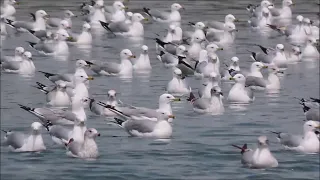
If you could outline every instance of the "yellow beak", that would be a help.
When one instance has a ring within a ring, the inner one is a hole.
[[[89,80],[93,80],[95,79],[91,76],[90,76],[86,79]]]
[[[129,56],[130,60],[132,58],[136,58],[136,56],[134,55]]]
[[[263,66],[263,68],[268,68],[268,66]]]
[[[231,77],[230,76],[229,80],[235,80],[235,78]]]
[[[121,9],[126,10],[128,10],[128,8],[129,7],[125,6]]]
[[[181,101],[181,99],[179,98],[174,98],[173,101]]]
[[[145,21],[149,21],[149,19],[147,18],[142,19]]]
[[[218,48],[218,50],[225,50],[222,48]]]
[[[173,115],[168,115],[168,117],[174,119],[176,117]]]

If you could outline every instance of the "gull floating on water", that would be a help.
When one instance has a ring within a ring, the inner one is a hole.
[[[15,152],[35,152],[42,151],[46,150],[46,147],[43,142],[42,136],[40,131],[41,131],[42,124],[38,122],[35,122],[31,124],[31,126],[32,130],[30,134],[26,134],[19,132],[9,131],[1,130],[6,133],[5,138],[4,136],[5,144],[9,146],[9,149]]]
[[[137,72],[149,71],[153,68],[151,66],[149,57],[148,52],[148,46],[144,45],[140,48],[142,48],[142,54],[141,52],[140,56],[135,62],[133,66],[133,69]]]
[[[182,71],[178,68],[174,68],[173,71],[173,76],[172,80],[168,82],[166,89],[168,92],[169,93],[175,96],[182,96],[190,93],[190,86],[189,88],[185,81],[185,77],[183,76]]]
[[[90,98],[89,108],[91,111],[92,112],[97,115],[102,115],[106,117],[115,117],[117,114],[111,111],[107,108],[103,107],[100,105],[97,104],[99,103],[95,100],[96,99]],[[100,101],[102,102],[113,107],[118,107],[119,104],[116,95],[117,97],[117,92],[114,90],[109,90],[107,93],[107,97],[108,97],[106,101]]]
[[[27,51],[23,53],[21,61],[15,61],[17,60],[11,61],[6,60],[2,62],[1,61],[1,66],[4,70],[6,72],[23,74],[24,75],[31,75],[35,73],[35,67],[32,58],[32,54],[28,51]]]
[[[156,21],[161,22],[172,23],[176,23],[181,21],[181,16],[179,11],[180,9],[184,9],[180,4],[176,3],[175,3],[171,5],[171,11],[170,13],[162,11],[157,10],[155,9],[143,8],[144,12],[154,19]]]
[[[14,16],[16,12],[16,10],[14,6],[16,4],[17,4],[16,0],[4,0],[3,3],[3,5],[1,5],[1,19],[4,18],[12,20],[16,19],[15,18]]]
[[[253,150],[248,148],[247,145],[248,144],[245,144],[241,147],[236,145],[232,145],[232,146],[237,148],[241,150],[241,163],[244,165],[249,166],[252,162],[253,152],[254,152]]]
[[[77,16],[73,13],[73,12],[69,10],[67,10],[63,11],[64,18],[63,16],[63,18],[59,18],[51,17],[45,22],[47,23],[49,27],[57,27],[59,26],[61,21],[64,20],[66,20],[71,28],[72,26],[72,18]]]
[[[249,166],[252,168],[266,169],[267,168],[273,168],[278,166],[278,162],[277,160],[270,151],[268,146],[269,142],[266,136],[260,136],[258,139],[258,145],[257,149],[254,150],[252,158],[252,164]]]
[[[241,74],[236,74],[235,76],[230,78],[230,80],[234,80],[236,82],[230,90],[229,92],[228,99],[230,102],[237,103],[249,103],[253,101],[254,99],[254,95],[251,89],[246,87],[245,86],[246,78]]]

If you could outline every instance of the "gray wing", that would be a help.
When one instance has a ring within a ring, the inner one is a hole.
[[[71,130],[59,125],[55,125],[51,127],[49,133],[50,135],[60,139],[66,140],[66,142],[69,138],[69,134],[71,131]]]
[[[48,108],[35,108],[34,110],[35,114],[33,114],[40,118],[40,120],[45,121],[49,120],[50,121],[54,124],[55,122],[56,121],[60,119],[54,111]]]
[[[194,70],[191,65],[185,62],[181,63],[180,62],[177,66],[177,68],[179,68],[182,72],[182,74],[186,76],[190,76],[194,75]]]
[[[129,131],[135,130],[141,133],[149,133],[153,131],[156,124],[156,122],[155,121],[145,120],[129,120],[125,122],[124,123],[123,125],[126,130]]]
[[[157,116],[158,114],[156,110],[147,108],[145,108],[141,107],[137,109],[137,113],[138,112],[140,116],[144,116],[150,118],[157,118]]]
[[[255,151],[250,150],[249,151],[245,151],[242,155],[241,162],[243,164],[251,164],[252,162],[253,152]]]
[[[2,68],[9,70],[19,70],[20,68],[20,62],[16,61],[4,61],[6,62],[2,62]]]
[[[280,14],[281,14],[279,9],[274,8],[270,8],[269,10],[271,14],[271,15],[275,17],[280,16]]]
[[[17,132],[12,132],[11,134],[7,135],[6,134],[6,138],[7,138],[5,142],[9,147],[9,145],[13,147],[15,149],[21,148],[24,144],[25,135],[23,133]]]
[[[70,143],[67,148],[73,155],[78,155],[81,150],[81,146],[84,145],[78,142],[73,141],[73,142]]]
[[[306,115],[306,119],[309,120],[320,121],[319,110],[312,109],[308,111],[307,111],[305,115]]]
[[[264,87],[264,88],[266,87],[266,83],[264,79],[262,78],[252,76],[248,76],[247,75],[245,84],[247,87],[251,86],[255,86]]]
[[[59,113],[56,113],[60,115],[59,116],[68,120],[72,121],[76,121],[77,117],[73,112],[66,110],[68,111],[63,111]]]
[[[220,30],[224,30],[225,28],[224,27],[224,23],[223,22],[215,21],[210,21],[212,22],[208,22],[207,26],[211,28],[212,28]]]
[[[248,22],[249,23],[251,27],[258,27],[259,22],[258,18],[253,17],[251,18],[250,19]]]
[[[101,70],[103,70],[107,72],[112,74],[116,74],[120,72],[121,71],[120,66],[119,64],[111,62],[106,62],[101,66]]]
[[[40,52],[48,53],[52,53],[55,52],[54,47],[54,45],[52,44],[45,43],[41,41],[40,42],[34,45],[31,45],[31,47]]]
[[[272,63],[272,58],[270,56],[263,53],[257,53],[255,57],[253,58],[257,61],[262,62],[268,64]]]
[[[209,31],[206,35],[207,40],[210,42],[216,41],[220,41],[221,40],[223,36],[223,32],[215,32]]]
[[[176,55],[176,49],[177,47],[175,45],[171,44],[166,44],[164,48],[167,52],[171,54]]]
[[[280,136],[281,144],[282,144],[289,147],[295,147],[299,146],[301,141],[302,141],[302,136],[298,136],[286,133],[280,133],[279,138]]]
[[[194,32],[190,31],[183,31],[183,39],[186,39],[191,38]]]
[[[3,62],[10,61],[14,60],[14,56],[3,56],[1,55],[0,61]]]
[[[90,111],[97,115],[102,115],[103,113],[104,107],[101,106],[97,104],[95,100],[93,99],[92,99],[89,104],[89,107]],[[101,101],[105,103],[107,102]]]
[[[14,26],[14,27],[18,29],[21,28],[29,30],[33,30],[34,26],[33,28],[33,23],[31,22],[20,21],[17,21],[12,23]]]
[[[172,55],[168,53],[166,53],[161,56],[161,61],[164,63],[168,64],[172,64],[176,63],[177,64],[178,63],[178,59]]]
[[[205,61],[203,61],[199,63],[198,64],[196,67],[195,71],[198,73],[202,73],[203,72],[205,67],[206,67],[208,63]]]
[[[160,19],[165,20],[169,19],[169,13],[167,12],[162,11],[162,12],[158,10],[152,9],[151,8],[148,12],[152,17]]]
[[[201,109],[203,110],[207,109],[210,105],[210,103],[208,99],[198,98],[200,99],[196,99],[193,103],[193,107],[197,109]]]
[[[249,98],[252,99],[254,98],[254,94],[251,88],[246,87],[245,89]]]
[[[52,27],[59,27],[60,23],[62,20],[63,19],[57,18],[50,18],[47,20],[47,24]]]
[[[33,35],[40,39],[48,37],[47,36],[47,31],[43,30],[38,30],[40,31],[34,31],[36,32],[32,33]]]
[[[120,23],[110,23],[108,27],[109,27],[112,32],[128,32],[130,30],[130,26],[127,24],[123,22],[118,22]]]

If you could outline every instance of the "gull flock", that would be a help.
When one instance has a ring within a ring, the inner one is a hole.
[[[49,133],[54,143],[66,149],[68,155],[73,157],[94,159],[99,157],[98,147],[95,141],[100,134],[97,130],[86,126],[88,112],[105,117],[132,136],[144,138],[167,139],[172,138],[173,128],[171,123],[175,118],[171,104],[177,101],[184,101],[190,103],[190,108],[197,113],[219,116],[225,112],[224,107],[224,101],[236,104],[244,104],[255,103],[255,94],[264,91],[276,93],[281,89],[281,76],[285,76],[286,68],[290,65],[305,61],[319,61],[319,19],[311,20],[307,17],[300,15],[293,17],[291,8],[294,3],[290,0],[283,0],[281,7],[276,7],[272,1],[264,0],[259,4],[251,4],[246,7],[249,15],[248,26],[254,32],[267,37],[273,34],[285,37],[287,46],[280,42],[272,47],[267,47],[251,43],[262,50],[245,52],[251,57],[253,62],[247,70],[240,68],[241,60],[235,56],[231,58],[230,63],[219,58],[219,51],[225,50],[233,46],[238,31],[236,27],[239,20],[232,14],[226,15],[224,21],[211,21],[187,22],[193,31],[183,30],[181,24],[183,18],[179,11],[188,11],[183,5],[175,3],[170,6],[167,11],[144,7],[138,12],[129,12],[130,2],[115,1],[111,6],[106,4],[103,0],[94,0],[88,3],[79,4],[79,12],[63,11],[62,17],[52,17],[44,11],[40,9],[31,14],[32,20],[28,22],[15,19],[17,0],[4,0],[1,10],[1,46],[7,46],[3,43],[6,38],[15,38],[15,35],[22,33],[32,37],[35,41],[28,43],[32,50],[27,51],[26,47],[16,47],[11,56],[1,56],[1,69],[3,78],[6,78],[6,72],[26,76],[38,73],[50,81],[52,85],[48,85],[35,81],[33,86],[41,91],[46,100],[44,107],[31,107],[21,104],[16,106],[37,117],[38,121],[31,123],[31,134],[8,130],[2,130],[5,134],[5,143],[13,152],[36,152],[46,150],[41,131],[42,127]],[[153,38],[158,56],[152,57],[163,63],[163,68],[172,69],[172,79],[168,81],[165,92],[160,96],[158,109],[128,105],[118,99],[119,92],[112,90],[107,91],[107,100],[98,100],[90,95],[90,90],[96,88],[88,82],[94,79],[88,72],[95,74],[99,78],[103,76],[115,76],[131,78],[134,71],[139,72],[152,71],[148,46],[142,45],[140,56],[136,56],[127,48],[119,52],[119,63],[86,59],[80,59],[76,61],[74,73],[70,74],[57,74],[50,72],[45,72],[37,68],[37,62],[33,60],[32,54],[38,53],[46,56],[61,57],[69,57],[69,46],[75,46],[80,48],[84,45],[91,48],[93,42],[94,30],[99,29],[115,38],[121,37],[126,38],[136,37],[144,39],[144,27],[150,22],[163,24],[167,29],[167,34],[163,36],[157,35]],[[320,100],[316,98],[298,100],[302,107],[306,118],[302,127],[303,135],[269,131],[278,138],[280,143],[288,150],[304,153],[319,153],[319,110]],[[259,136],[257,140],[257,149],[249,149],[246,144],[242,146],[231,145],[241,150],[241,163],[252,168],[268,168],[277,167],[279,163],[269,148],[269,142],[267,136]],[[83,18],[82,32],[78,34],[72,32],[72,22],[76,18]],[[232,88],[224,95],[220,87],[227,83],[232,84]],[[199,87],[190,87],[185,79],[194,79],[199,83]],[[264,77],[261,73],[264,69],[268,71],[268,76]]]

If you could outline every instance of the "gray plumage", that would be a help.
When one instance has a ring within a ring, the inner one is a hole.
[[[118,74],[121,70],[120,65],[116,63],[112,62],[105,62],[101,63],[97,62],[91,63],[93,62],[89,62],[90,66],[90,70],[91,70],[97,74],[99,74],[104,71],[105,72],[109,73],[110,74]],[[87,62],[88,64],[88,61]]]
[[[16,61],[3,61],[3,62],[1,61],[2,68],[8,70],[14,71],[18,71],[20,68],[20,63],[22,62]]]
[[[149,133],[153,132],[154,129],[157,123],[156,121],[144,120],[129,120],[127,121],[126,121],[122,124],[126,131],[129,132],[135,130],[141,133]]]
[[[68,129],[62,126],[58,125],[54,125],[50,127],[49,128],[49,132],[50,136],[52,136],[59,139],[63,141],[68,141],[70,132],[71,132],[71,129]]]
[[[245,86],[247,87],[251,86],[255,86],[264,88],[266,87],[266,83],[264,79],[262,78],[257,77],[253,76],[247,76],[246,79]]]
[[[20,132],[15,132],[10,131],[6,132],[6,134],[4,143],[9,146],[11,146],[15,149],[17,149],[21,148],[24,144],[25,134],[24,134]]]

